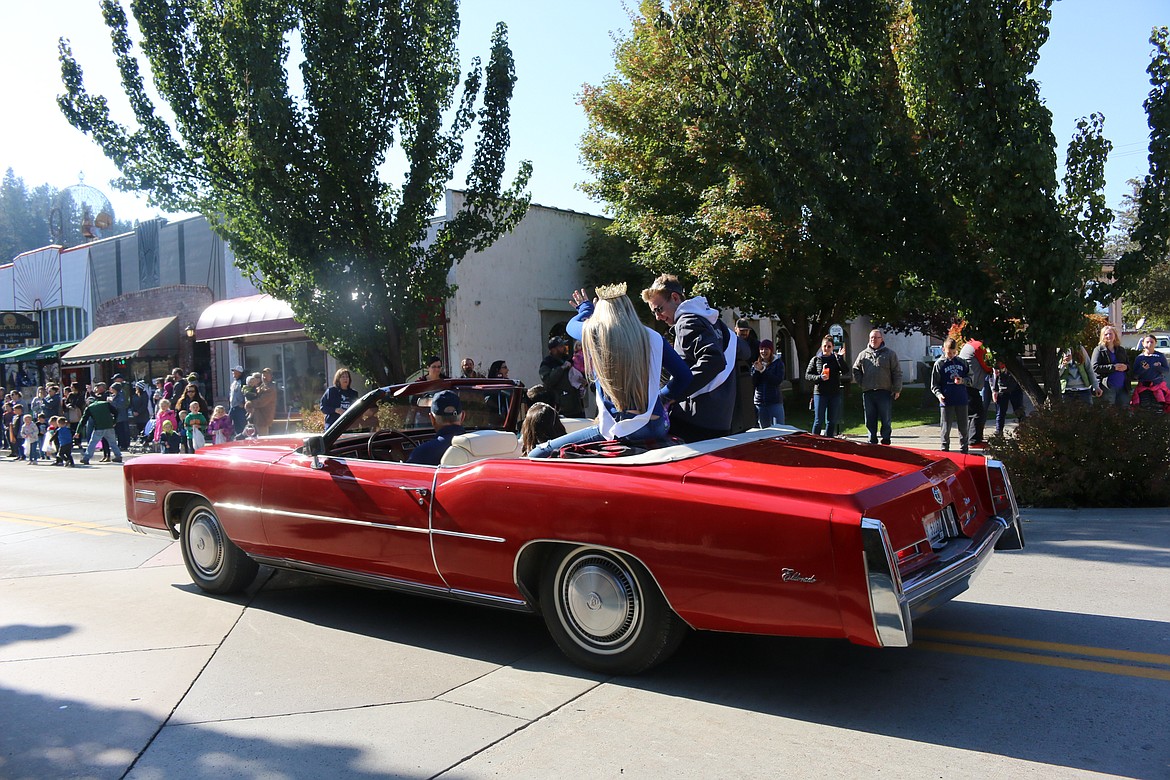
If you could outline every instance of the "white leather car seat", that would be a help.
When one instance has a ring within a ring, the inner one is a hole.
[[[597,424],[595,419],[575,417],[561,417],[560,420],[564,426],[567,434],[572,433],[584,428]]]
[[[442,466],[460,465],[487,458],[519,458],[521,454],[520,442],[517,436],[505,431],[482,430],[464,433],[453,438],[450,446],[441,459]]]

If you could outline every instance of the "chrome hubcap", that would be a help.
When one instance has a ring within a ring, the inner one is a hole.
[[[218,526],[214,519],[205,513],[200,513],[191,519],[188,531],[188,547],[191,558],[196,567],[210,575],[217,571],[222,561],[222,542]]]
[[[636,639],[640,627],[642,606],[639,591],[629,572],[607,556],[599,555],[585,555],[572,561],[562,574],[557,607],[571,636],[580,644],[595,652],[619,652]]]

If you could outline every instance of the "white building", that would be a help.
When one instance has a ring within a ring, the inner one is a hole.
[[[572,291],[581,288],[584,270],[579,261],[591,228],[602,226],[608,221],[600,217],[533,204],[514,231],[506,234],[485,251],[470,254],[451,268],[447,281],[458,288],[446,305],[448,355],[445,361],[449,374],[457,375],[461,358],[472,357],[484,375],[495,360],[505,360],[510,370],[510,377],[531,386],[539,382],[538,366],[547,353],[548,333],[576,314],[569,301]],[[436,226],[455,214],[462,202],[461,192],[448,191],[443,214]]]

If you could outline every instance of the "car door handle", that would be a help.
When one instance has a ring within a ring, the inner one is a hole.
[[[411,486],[399,486],[399,489],[404,491],[407,493],[412,495],[416,503],[421,507],[425,507],[427,498],[429,497],[431,491],[429,489]]]

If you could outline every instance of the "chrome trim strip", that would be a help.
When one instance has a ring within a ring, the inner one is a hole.
[[[226,502],[216,502],[216,508],[223,508],[257,512],[274,515],[332,523],[352,525],[383,529],[425,534],[429,531],[425,528],[357,520],[346,518],[288,511]]]
[[[1000,461],[993,459],[987,459],[986,464],[988,471],[995,469],[1000,472],[1004,482],[1011,507],[1012,516],[1007,518],[1000,518],[1006,525],[1005,531],[996,545],[996,550],[1014,550],[1025,549],[1025,540],[1022,525],[1022,520],[1016,495],[1010,481],[1010,475],[1005,465]]]
[[[266,511],[261,507],[249,504],[240,504],[232,502],[216,502],[214,506],[240,511],[259,512]]]
[[[526,612],[534,611],[532,606],[523,600],[469,591],[454,590],[381,575],[357,572],[284,558],[277,558],[260,555],[250,555],[256,562],[276,568],[306,572],[322,578],[358,586],[477,604]]]
[[[986,466],[989,470],[993,468],[1001,472],[1006,487],[1012,510],[1012,519],[1018,519],[1020,515],[1019,507],[1014,490],[1011,484],[1010,476],[1004,463],[994,459],[986,459]]]
[[[128,524],[132,530],[138,533],[149,537],[164,538],[169,541],[175,541],[175,536],[169,530],[140,525],[128,520]]]
[[[451,595],[462,600],[472,600],[476,602],[485,602],[497,606],[527,607],[527,603],[523,599],[519,599],[454,589],[450,591]]]
[[[134,494],[134,501],[136,502],[152,504],[157,504],[157,492],[152,490],[139,489],[135,489]]]
[[[507,540],[502,537],[491,536],[461,532],[436,529],[432,529],[431,533],[435,535],[445,536],[497,543],[503,543]]]

